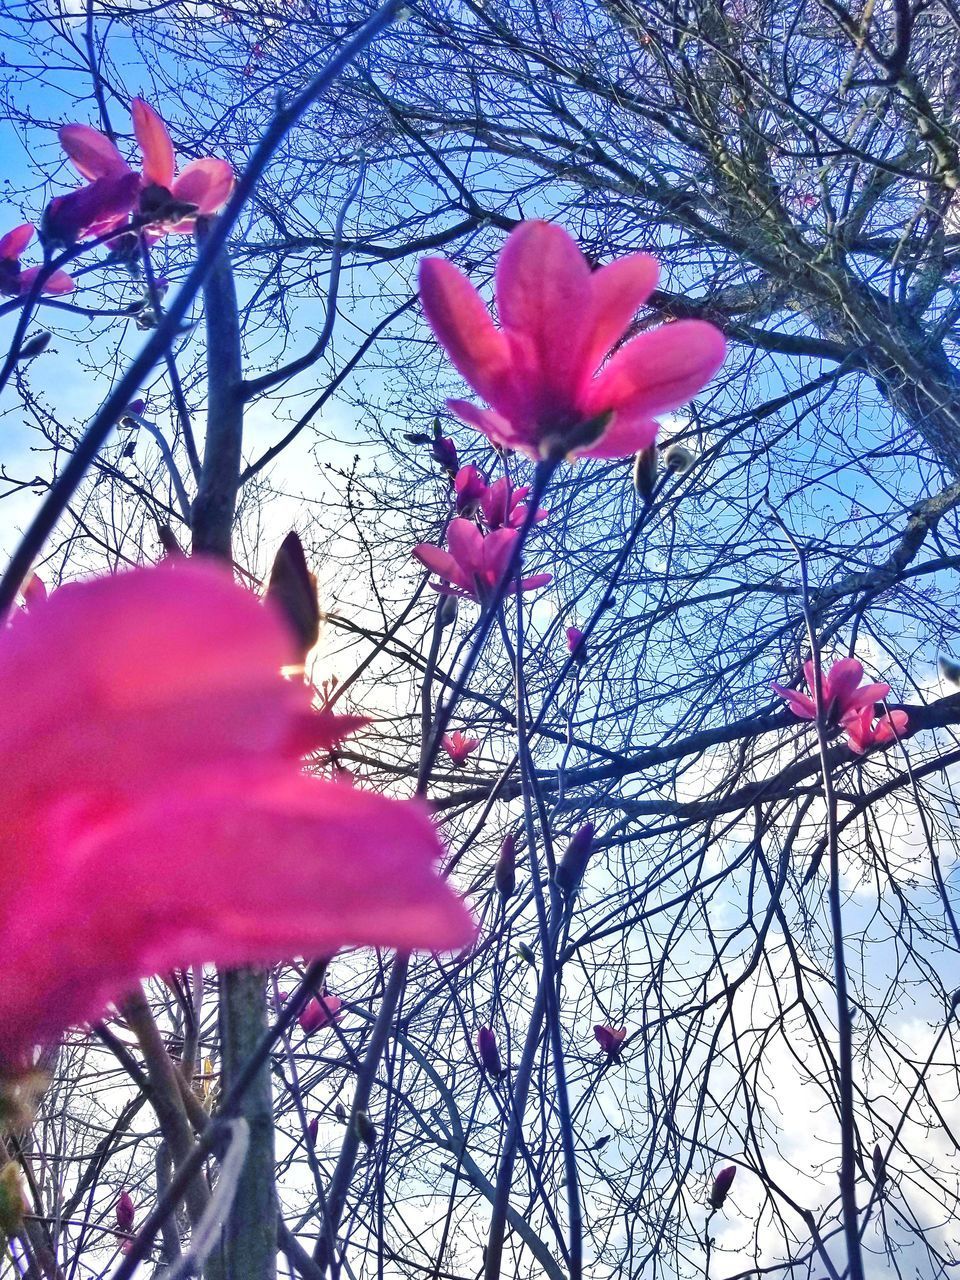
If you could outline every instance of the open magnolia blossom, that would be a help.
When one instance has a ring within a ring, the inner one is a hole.
[[[470,754],[479,748],[480,744],[478,739],[466,737],[462,732],[456,731],[451,734],[444,735],[441,744],[444,750],[454,764],[459,767],[463,766]]]
[[[659,264],[647,254],[634,254],[593,271],[574,240],[560,227],[540,220],[521,223],[508,237],[496,267],[495,298],[500,327],[495,326],[481,297],[465,275],[445,258],[427,258],[420,266],[420,294],[425,317],[457,369],[490,409],[462,400],[447,401],[450,409],[501,448],[518,450],[535,459],[570,457],[612,458],[632,455],[652,444],[658,431],[657,415],[679,408],[706,385],[722,363],[726,346],[720,330],[701,320],[683,320],[639,334],[610,355],[657,284]]]
[[[608,1025],[594,1025],[594,1035],[601,1049],[611,1058],[618,1058],[626,1037],[626,1028],[618,1028]]]
[[[35,227],[30,222],[20,225],[0,237],[0,294],[18,296],[29,292],[41,270],[40,266],[21,268],[20,258],[34,237]],[[65,271],[57,270],[52,273],[43,284],[41,292],[50,295],[62,295],[74,290],[74,281]]]
[[[427,543],[417,544],[412,553],[423,565],[444,580],[439,584],[429,584],[437,591],[443,594],[468,597],[481,602],[490,597],[508,570],[519,531],[511,529],[500,529],[484,534],[471,520],[456,518],[450,522],[447,537],[447,551]],[[553,577],[548,572],[521,579],[520,588],[525,591],[548,584]],[[509,592],[516,592],[516,582],[512,580],[505,589]]]
[[[235,182],[233,171],[227,162],[214,157],[205,157],[189,162],[177,175],[175,151],[166,125],[156,111],[140,98],[134,98],[130,104],[134,130],[142,157],[138,191],[134,186],[130,205],[125,212],[111,215],[105,210],[98,221],[99,234],[122,226],[135,201],[141,214],[151,218],[149,229],[154,235],[192,232],[198,216],[208,216],[217,212],[230,196]],[[114,143],[103,133],[85,124],[70,124],[61,128],[59,136],[64,150],[80,174],[92,184],[107,183],[102,189],[104,201],[116,196],[116,191],[129,181],[127,175],[133,172]]]
[[[825,708],[824,712],[826,723],[836,725],[851,713],[873,705],[882,700],[890,693],[890,685],[883,683],[869,683],[863,686],[864,668],[856,658],[845,658],[835,661],[829,669],[820,671]],[[810,695],[791,689],[774,682],[770,685],[778,695],[785,698],[793,713],[803,719],[815,720],[818,712],[814,663],[808,659],[803,668]]]
[[[340,1020],[342,1016],[342,1002],[339,997],[327,995],[311,999],[300,1013],[298,1021],[301,1028],[305,1034],[309,1035]]]
[[[530,492],[530,486],[513,487],[508,477],[502,477],[489,486],[483,475],[473,465],[466,465],[458,470],[454,483],[457,515],[471,515],[479,513],[486,528],[492,531],[502,528],[521,529],[527,520],[529,509],[523,501]],[[533,523],[539,523],[548,519],[549,513],[546,509],[538,508],[533,518]]]
[[[843,718],[842,725],[846,733],[848,745],[855,754],[863,754],[873,747],[889,745],[905,736],[909,728],[909,717],[905,711],[898,709],[884,712],[878,719],[875,715],[875,705],[871,704],[850,712]]]
[[[55,1040],[67,1028],[94,1018],[143,977],[194,964],[267,965],[297,956],[329,955],[345,945],[446,949],[468,944],[475,930],[463,905],[436,873],[441,847],[426,808],[304,775],[298,756],[331,745],[357,725],[356,718],[316,713],[304,682],[283,680],[278,672],[295,657],[296,642],[275,610],[238,586],[220,564],[182,560],[62,588],[15,618],[0,636],[0,1025],[0,1064],[9,1071],[29,1067],[35,1045]]]

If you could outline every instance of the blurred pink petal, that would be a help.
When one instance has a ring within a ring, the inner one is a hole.
[[[176,199],[197,206],[197,214],[205,216],[215,213],[225,204],[235,186],[235,176],[228,162],[212,157],[206,157],[188,163],[174,181],[170,189]]]
[[[32,240],[35,232],[34,224],[26,223],[15,228],[0,238],[0,259],[15,262],[19,259]]]
[[[101,132],[83,124],[71,124],[60,128],[59,135],[61,145],[81,176],[92,181],[100,178],[114,176],[128,171],[129,167],[114,143]]]

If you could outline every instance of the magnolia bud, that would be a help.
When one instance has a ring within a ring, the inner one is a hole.
[[[592,851],[594,828],[593,823],[585,823],[572,837],[556,869],[555,884],[567,898],[573,896],[580,884]]]
[[[309,1035],[339,1020],[342,1015],[341,1007],[342,1003],[338,997],[328,995],[310,1000],[300,1013],[298,1020],[301,1028],[305,1034]]]
[[[566,629],[567,648],[574,661],[579,665],[583,665],[587,659],[587,649],[584,632],[578,628],[571,626]]]
[[[17,361],[25,361],[31,359],[45,351],[53,335],[48,331],[41,331],[27,339],[20,347],[16,357]]]
[[[115,1207],[115,1217],[117,1226],[120,1231],[128,1233],[133,1229],[135,1218],[135,1204],[129,1193],[125,1189],[119,1197]]]
[[[960,664],[953,660],[942,655],[939,659],[939,667],[941,674],[945,679],[954,684],[960,685]]]
[[[477,1048],[483,1069],[493,1078],[498,1079],[503,1075],[503,1069],[495,1034],[489,1027],[482,1027],[478,1030],[476,1040]]]
[[[667,468],[679,476],[689,471],[696,461],[696,456],[691,450],[680,444],[673,444],[668,447],[664,454],[664,461]]]
[[[714,1178],[709,1195],[709,1203],[712,1209],[720,1209],[724,1203],[733,1183],[737,1171],[736,1166],[728,1166],[721,1170]]]
[[[525,943],[521,941],[516,944],[516,952],[519,957],[532,967],[536,962],[535,954],[531,948]]]
[[[516,846],[515,837],[509,833],[503,840],[495,871],[495,882],[496,888],[502,899],[507,900],[514,894],[516,887]]]
[[[317,1139],[319,1122],[319,1117],[314,1117],[310,1122],[307,1128],[307,1141],[312,1148],[315,1144]]]
[[[882,1189],[885,1182],[885,1163],[881,1149],[878,1143],[873,1149],[872,1158],[872,1164],[874,1179],[878,1191]]]
[[[635,455],[633,470],[633,484],[639,495],[647,502],[651,499],[656,485],[658,466],[658,452],[652,444]]]
[[[294,634],[299,659],[303,661],[318,639],[320,618],[316,578],[308,569],[302,545],[296,532],[291,531],[284,540],[275,557],[265,598],[279,608]]]
[[[358,1138],[364,1145],[369,1147],[375,1144],[377,1136],[376,1128],[365,1111],[357,1111],[354,1121],[355,1133]]]
[[[347,1114],[346,1109],[343,1103],[338,1101],[335,1106],[334,1112],[337,1120],[342,1124],[346,1124],[347,1120]]]
[[[458,601],[456,596],[450,595],[443,595],[438,603],[438,617],[441,628],[446,627],[455,623],[458,615]]]

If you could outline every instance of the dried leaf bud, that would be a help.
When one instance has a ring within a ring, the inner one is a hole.
[[[116,1202],[115,1211],[115,1217],[117,1228],[121,1231],[127,1233],[132,1231],[135,1219],[135,1204],[128,1191],[124,1190]]]
[[[482,1026],[477,1032],[476,1043],[483,1070],[492,1077],[498,1079],[504,1074],[496,1037],[491,1028]]]
[[[338,1101],[335,1106],[334,1111],[335,1116],[338,1121],[345,1125],[348,1119],[346,1109],[343,1103]]]
[[[29,1207],[26,1197],[19,1164],[11,1160],[0,1169],[0,1239],[17,1235],[23,1227],[24,1213]]]
[[[274,561],[265,598],[277,606],[291,627],[296,641],[298,656],[302,662],[318,640],[320,617],[316,578],[308,569],[302,545],[297,533],[292,530],[283,541]]]
[[[356,1136],[365,1146],[370,1147],[376,1143],[377,1131],[375,1126],[365,1111],[357,1111],[354,1122]]]
[[[696,460],[696,455],[688,448],[679,444],[671,444],[664,453],[664,461],[667,468],[678,475],[683,475],[691,469]]]
[[[730,1190],[737,1171],[736,1166],[731,1165],[724,1168],[714,1178],[709,1195],[709,1203],[712,1209],[720,1209],[723,1205]]]
[[[586,822],[572,837],[556,869],[555,882],[557,886],[566,897],[572,897],[580,884],[593,848],[594,825]]]
[[[948,657],[942,656],[939,659],[939,669],[944,679],[956,685],[960,685],[960,664]]]
[[[516,952],[519,957],[532,967],[535,965],[536,961],[535,953],[527,944],[521,941],[516,944]]]
[[[659,458],[657,448],[652,445],[636,454],[633,469],[633,483],[637,492],[647,503],[651,500],[656,484]]]
[[[509,833],[504,839],[501,847],[495,870],[495,883],[497,891],[503,900],[507,900],[514,894],[516,887],[516,844],[515,837]]]
[[[34,358],[43,352],[51,342],[52,334],[48,331],[40,331],[29,338],[21,345],[16,357],[17,361],[24,361]]]

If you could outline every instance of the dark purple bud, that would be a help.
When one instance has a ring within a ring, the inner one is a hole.
[[[484,1070],[495,1079],[499,1079],[503,1074],[503,1069],[495,1034],[489,1027],[481,1027],[477,1033],[476,1041],[478,1053]]]
[[[458,456],[455,444],[452,439],[440,436],[431,441],[432,455],[435,461],[440,465],[454,478],[459,468]]]
[[[882,1187],[885,1181],[886,1172],[885,1167],[885,1161],[879,1143],[873,1148],[872,1159],[872,1163],[874,1179],[878,1189]]]
[[[495,869],[495,886],[502,899],[509,899],[516,890],[516,845],[515,838],[512,834],[508,834],[503,841]]]
[[[377,1134],[376,1128],[365,1111],[358,1111],[354,1120],[356,1136],[363,1144],[369,1147],[375,1145]]]
[[[288,624],[295,638],[297,655],[302,663],[319,637],[320,613],[316,579],[308,568],[303,548],[297,533],[292,530],[284,540],[275,557],[265,598],[276,606]]]
[[[714,1177],[709,1196],[709,1203],[712,1209],[720,1209],[724,1203],[733,1183],[737,1170],[736,1166],[731,1165],[724,1168]]]
[[[133,1229],[135,1218],[135,1204],[129,1193],[125,1189],[121,1194],[115,1206],[115,1216],[118,1229],[123,1232],[129,1232]]]
[[[593,849],[594,824],[586,823],[574,834],[556,869],[555,878],[556,885],[566,897],[571,897],[579,887]]]
[[[41,331],[28,338],[20,347],[16,357],[18,363],[34,358],[45,350],[51,341],[52,335],[49,331]]]
[[[314,1117],[310,1122],[307,1129],[307,1138],[310,1146],[313,1147],[316,1142],[318,1133],[319,1117]]]

